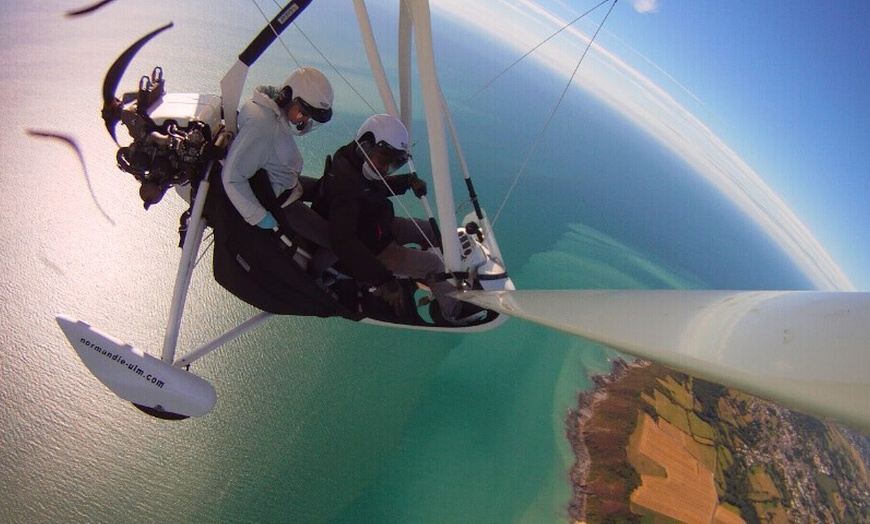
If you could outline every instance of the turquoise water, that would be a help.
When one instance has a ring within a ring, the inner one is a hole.
[[[54,8],[27,4],[0,5],[4,31],[0,36],[2,132],[0,286],[4,322],[0,334],[0,521],[111,522],[146,521],[221,522],[407,521],[420,522],[561,522],[570,493],[567,477],[573,458],[564,435],[564,414],[593,373],[606,372],[612,351],[515,320],[487,334],[462,336],[389,330],[337,320],[280,318],[196,363],[193,370],[214,384],[219,396],[213,414],[177,424],[152,420],[116,398],[85,371],[52,319],[57,312],[75,316],[152,353],[160,348],[177,256],[175,229],[183,206],[171,198],[145,213],[136,195],[137,184],[114,167],[115,149],[99,120],[101,75],[119,52],[138,36],[171,19],[178,27],[154,40],[129,69],[126,88],[158,62],[166,70],[170,90],[212,91],[232,58],[262,23],[247,5],[187,1],[155,13],[137,3],[119,1],[88,19],[64,20]],[[566,120],[558,123],[500,219],[497,230],[514,282],[521,288],[607,288],[743,286],[801,287],[793,268],[726,205],[661,149],[579,94],[565,103]],[[513,88],[528,88],[521,74],[457,113],[456,119],[486,207],[495,211],[539,124],[517,125]],[[212,283],[207,257],[194,279],[180,347],[196,346],[255,313]],[[300,142],[310,166],[344,141],[367,111],[346,86],[337,86],[337,100],[349,101],[333,123]],[[93,193],[111,221],[95,205],[73,152],[61,144],[26,136],[29,126],[74,134],[86,155]],[[312,21],[302,26],[312,35],[332,34],[326,28],[350,26],[351,13],[325,1],[312,7]],[[353,39],[319,38],[322,47],[357,79],[365,64]],[[279,80],[287,73],[286,52],[278,46],[251,71],[251,85]],[[467,55],[446,54],[448,78],[483,82]],[[292,34],[289,43],[304,61],[317,58]],[[466,91],[451,84],[444,88],[461,99]],[[454,46],[470,35],[455,34]],[[361,89],[375,101],[370,84]]]

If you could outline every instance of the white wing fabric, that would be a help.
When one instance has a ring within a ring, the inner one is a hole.
[[[870,430],[870,293],[789,291],[706,291],[647,290],[643,291],[530,291],[468,292],[457,295],[463,300],[513,316],[584,337],[629,354],[656,362],[824,418],[834,419],[864,430]]]

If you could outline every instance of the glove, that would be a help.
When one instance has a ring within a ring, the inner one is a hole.
[[[412,190],[414,194],[418,199],[427,194],[427,186],[426,182],[418,177],[415,172],[409,175],[409,186]]]
[[[277,225],[277,221],[271,213],[267,211],[265,217],[261,221],[256,224],[260,228],[269,230],[274,229]]]
[[[402,288],[398,281],[393,279],[378,285],[374,292],[375,296],[378,296],[394,309],[394,310],[398,316],[404,309],[404,297]]]

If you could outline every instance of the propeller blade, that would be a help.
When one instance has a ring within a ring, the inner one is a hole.
[[[173,23],[171,22],[147,34],[138,40],[122,53],[110,67],[104,80],[102,94],[104,103],[102,113],[108,132],[116,143],[115,127],[120,118],[119,114],[121,106],[114,94],[127,67],[140,49],[155,36],[163,31],[172,27]]]
[[[64,16],[70,17],[74,17],[93,12],[114,0],[102,0],[91,5],[80,8],[75,10],[67,11]]]
[[[94,192],[90,179],[83,154],[79,145],[75,138],[69,135],[53,131],[30,129],[25,130],[28,135],[36,137],[47,138],[59,140],[65,143],[72,148],[78,157],[90,194],[96,206],[105,219],[115,226],[114,220],[110,217],[99,203]]]
[[[474,291],[457,294],[458,298],[485,308],[577,335],[635,356],[650,360],[824,418],[831,418],[865,430],[870,429],[870,311],[870,293],[790,291],[708,291],[649,290],[645,291],[509,291],[487,292]]]

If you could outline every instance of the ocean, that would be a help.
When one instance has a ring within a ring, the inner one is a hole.
[[[164,67],[169,91],[215,92],[219,78],[264,21],[250,5],[193,1],[153,6],[120,0],[91,15],[75,20],[62,17],[63,6],[11,2],[0,6],[4,32],[0,35],[2,132],[0,285],[4,321],[0,334],[0,513],[1,522],[548,522],[564,522],[570,494],[568,472],[574,459],[565,436],[564,416],[593,374],[607,372],[614,351],[516,320],[485,334],[463,335],[409,332],[356,324],[338,319],[278,318],[194,364],[192,371],[212,382],[218,392],[217,408],[208,416],[176,423],[151,419],[117,398],[88,373],[55,324],[55,314],[70,314],[150,353],[160,351],[178,255],[176,228],[183,204],[171,195],[146,213],[137,197],[138,183],[115,168],[115,149],[99,117],[102,76],[116,56],[136,38],[172,19],[177,27],[153,40],[132,63],[120,90],[129,89],[156,64]],[[808,284],[752,225],[659,145],[577,90],[568,98],[498,220],[496,232],[514,283],[521,289],[648,288],[805,288]],[[495,213],[546,114],[548,101],[528,95],[547,91],[533,64],[458,109],[455,116],[484,206]],[[208,256],[193,278],[180,344],[183,352],[256,313],[212,282]],[[338,2],[315,2],[300,23],[372,101],[374,89],[362,80],[365,63],[356,40],[323,37],[350,24],[353,14]],[[371,111],[336,80],[337,121],[300,140],[311,174]],[[447,96],[463,102],[472,90],[455,84],[458,78],[480,87],[505,52],[481,68],[481,53],[443,53]],[[280,81],[293,66],[284,49],[276,44],[251,71],[248,86]],[[75,136],[84,153],[89,177],[83,175],[74,152],[63,143],[27,135],[26,129],[53,130]],[[330,70],[291,27],[287,40],[298,59]],[[457,30],[446,45],[468,45],[472,36]],[[425,165],[425,149],[419,140],[418,165]]]

